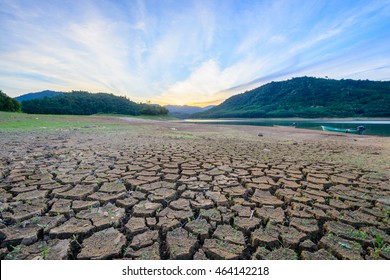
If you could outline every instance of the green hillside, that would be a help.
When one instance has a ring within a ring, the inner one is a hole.
[[[28,100],[37,99],[47,97],[52,97],[66,93],[64,92],[60,92],[48,90],[43,90],[45,91],[30,93],[24,94],[15,98],[17,100],[20,102]]]
[[[141,104],[133,102],[124,97],[116,96],[112,94],[102,93],[92,93],[77,91],[66,93],[48,98],[48,97],[37,99],[22,101],[22,111],[26,113],[37,114],[57,114],[80,115],[90,115],[100,113],[132,115],[158,115],[167,114],[168,110],[160,106],[156,105]]]
[[[221,104],[209,110],[191,115],[192,118],[278,118],[295,117],[310,118],[333,117],[390,117],[390,82],[386,82],[363,80],[338,80],[307,77],[300,77],[285,81],[279,82],[272,82],[247,92],[233,96],[225,101]]]
[[[20,111],[20,103],[16,100],[8,96],[0,90],[0,111],[2,111],[15,112]]]

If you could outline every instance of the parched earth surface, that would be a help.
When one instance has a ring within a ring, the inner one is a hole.
[[[122,122],[123,129],[115,131],[79,130],[60,130],[54,133],[36,132],[0,133],[1,259],[253,259],[390,259],[390,183],[386,173],[390,140],[382,138],[332,134],[277,128],[204,126],[169,122],[130,122],[127,128]],[[382,165],[384,173],[374,173],[370,168],[376,164]],[[260,129],[263,137],[257,136]]]

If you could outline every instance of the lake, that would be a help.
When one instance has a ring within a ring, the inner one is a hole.
[[[355,128],[358,126],[363,125],[366,129],[364,134],[369,135],[385,136],[390,137],[390,120],[338,120],[334,119],[330,120],[324,119],[325,120],[317,119],[313,120],[301,119],[206,119],[186,119],[185,122],[192,123],[213,124],[236,125],[270,126],[276,125],[283,126],[289,126],[293,123],[295,123],[297,128],[320,130],[322,125],[327,126],[346,129],[351,128]]]

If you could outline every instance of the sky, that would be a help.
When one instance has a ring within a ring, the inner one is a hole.
[[[84,90],[92,92],[106,92],[127,97],[136,102],[148,102],[162,104],[203,106],[220,103],[231,96],[257,87],[272,81],[279,81],[302,76],[327,77],[337,79],[355,79],[390,80],[390,0],[369,1],[347,0],[306,1],[292,0],[193,0],[117,0],[0,0],[0,89],[11,97],[47,89],[59,91]]]

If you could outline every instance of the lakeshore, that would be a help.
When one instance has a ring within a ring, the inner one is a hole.
[[[245,118],[243,119],[188,119],[183,121],[190,123],[209,124],[241,125],[262,126],[293,126],[300,129],[305,129],[322,130],[320,126],[327,126],[345,129],[353,129],[359,126],[363,126],[367,129],[364,132],[365,135],[381,136],[390,137],[390,120],[385,118],[379,119],[350,118],[334,119],[330,118],[318,119],[286,118],[276,119],[269,119]]]
[[[390,259],[390,185],[390,138],[372,136],[343,134],[286,127],[262,127],[212,124],[208,125],[121,117],[98,116],[84,117],[16,115],[16,118],[29,118],[30,126],[21,128],[11,114],[0,123],[1,220],[1,259]]]

